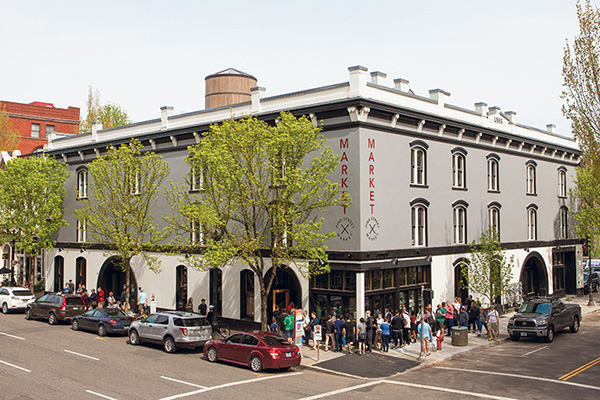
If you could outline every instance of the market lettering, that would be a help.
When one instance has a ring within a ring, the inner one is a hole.
[[[369,188],[375,188],[375,178],[369,178]]]
[[[341,175],[348,175],[348,165],[349,159],[346,151],[342,151],[342,155],[340,160],[341,164]],[[340,140],[339,144],[340,150],[349,148],[349,138],[341,139]],[[341,177],[341,188],[348,188],[348,177]],[[343,213],[346,214],[347,206],[343,205]],[[342,194],[346,194],[348,191],[342,191]]]
[[[342,178],[341,187],[344,188],[348,188],[347,181],[348,178]]]
[[[348,138],[344,139],[340,139],[340,149],[346,148],[350,147],[349,146]]]
[[[369,157],[368,161],[373,161],[373,162],[375,161],[374,157],[373,152],[371,152]]]
[[[346,152],[345,151],[342,155],[342,156],[340,161],[342,162],[346,161],[347,163],[348,159]]]
[[[376,196],[376,192],[375,177],[369,177],[369,201],[370,213],[374,215],[376,200],[375,202]],[[375,175],[375,160],[374,151],[370,151],[368,158],[369,168],[369,175]],[[369,149],[375,150],[375,145],[376,143],[374,138],[367,138],[367,144]]]

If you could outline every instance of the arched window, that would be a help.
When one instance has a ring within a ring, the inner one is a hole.
[[[188,286],[187,267],[183,265],[178,265],[176,268],[176,302],[176,310],[185,310],[187,304]]]
[[[466,150],[461,148],[455,148],[452,152],[452,162],[453,180],[452,184],[453,188],[464,189],[466,188]]]
[[[83,199],[88,197],[88,173],[87,169],[81,169],[81,170],[77,172],[77,198],[79,199]]]
[[[87,264],[86,259],[82,257],[78,257],[76,260],[76,287],[78,287],[80,283],[81,284],[85,286],[86,284],[86,276]]]
[[[532,204],[527,207],[527,232],[528,240],[537,240],[537,206]]]
[[[415,141],[411,143],[411,184],[416,185],[421,185],[423,186],[427,185],[427,159],[426,155],[428,146],[425,142],[419,141]]]
[[[536,193],[536,166],[537,164],[533,161],[528,161],[526,166],[527,184],[527,194],[530,195],[535,195]]]
[[[190,222],[190,238],[192,245],[197,244],[201,245],[204,244],[204,238],[202,228],[198,221],[194,220]]]
[[[453,223],[454,231],[453,229],[454,244],[467,244],[467,211],[466,206],[461,203],[453,206]]]
[[[558,196],[561,197],[566,197],[567,195],[567,188],[566,173],[566,169],[565,167],[561,167],[558,171]]]
[[[487,156],[487,165],[488,187],[488,191],[497,192],[500,190],[499,185],[499,157],[495,154],[491,154]]]
[[[417,199],[411,203],[411,230],[412,246],[427,246],[427,209],[429,205],[429,202],[423,199]]]
[[[56,256],[54,260],[54,292],[61,292],[64,287],[64,258],[61,256]]]
[[[500,240],[500,210],[501,206],[498,202],[493,202],[488,205],[488,216],[489,228],[495,231],[498,237],[498,240]]]
[[[77,242],[79,243],[83,243],[87,241],[87,227],[85,221],[77,220]]]
[[[254,271],[247,269],[240,271],[240,280],[241,288],[240,292],[241,314],[241,318],[254,319]]]
[[[568,209],[565,205],[559,209],[559,238],[562,239],[568,239]]]
[[[199,191],[203,189],[204,178],[202,169],[199,162],[194,159],[195,158],[190,158],[190,164],[191,162],[190,171],[190,191]]]

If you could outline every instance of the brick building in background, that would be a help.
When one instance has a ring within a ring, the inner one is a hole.
[[[19,133],[19,143],[17,149],[23,154],[29,154],[41,150],[48,140],[48,134],[53,132],[65,134],[75,134],[79,125],[80,109],[76,107],[60,108],[56,108],[52,103],[38,102],[33,102],[28,104],[5,101],[0,101],[3,105],[13,126]]]

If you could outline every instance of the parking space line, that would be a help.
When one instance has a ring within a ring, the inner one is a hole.
[[[105,395],[99,394],[101,393],[94,392],[90,390],[86,390],[86,392],[97,396],[105,399],[112,400],[118,400],[116,399]]]
[[[600,387],[596,386],[589,385],[563,381],[561,380],[531,376],[499,372],[478,370],[458,368],[446,367],[439,366],[435,366],[432,368],[466,372],[493,375],[504,376],[525,379],[541,381],[559,384],[569,385],[594,390],[600,391]]]
[[[525,357],[538,351],[548,348],[548,346],[544,346],[544,347],[539,348],[535,350],[534,350],[522,355],[521,357]]]
[[[214,390],[250,383],[272,379],[284,377],[288,377],[303,374],[300,372],[296,372],[294,373],[286,373],[278,375],[264,377],[228,383],[220,385],[205,388],[194,391],[171,396],[160,399],[161,400],[172,400],[176,399],[190,396]]]
[[[517,400],[517,399],[487,394],[458,390],[441,387],[425,385],[405,382],[386,380],[381,381],[381,382],[417,388],[436,391],[440,391],[450,393],[466,395],[473,397],[477,397],[481,398],[497,400]]]
[[[3,361],[0,360],[0,364],[1,363],[14,368],[27,372],[31,372],[30,370],[26,369],[10,363]]]
[[[568,379],[578,374],[595,365],[600,363],[600,357],[596,359],[591,361],[576,369],[558,378],[560,380],[566,381]]]
[[[373,381],[357,385],[336,390],[307,397],[300,399],[301,400],[313,400],[328,397],[347,392],[367,387],[375,385],[380,384],[381,381]]]
[[[101,359],[94,357],[90,356],[75,352],[68,350],[64,350],[65,352],[82,357],[98,361]]]
[[[199,388],[204,389],[208,387],[200,385],[199,385],[191,383],[176,379],[167,377],[165,376],[161,376],[161,378],[167,380],[183,384]]]
[[[0,332],[0,336],[1,335],[17,339],[21,340],[25,340],[25,338],[20,337],[9,334],[2,332]]]

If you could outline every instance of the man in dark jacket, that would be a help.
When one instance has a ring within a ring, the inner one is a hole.
[[[402,347],[403,341],[403,334],[404,322],[405,322],[404,318],[398,310],[392,318],[391,324],[392,334],[392,339],[393,347]]]
[[[480,311],[480,310],[476,303],[473,300],[470,307],[468,312],[469,316],[468,327],[468,331],[471,332],[471,330],[474,334],[477,330],[477,320],[479,319]],[[472,330],[471,328],[472,325]]]
[[[340,314],[337,318],[334,324],[335,334],[335,352],[340,352],[342,351],[343,343],[343,335],[344,321],[342,315]]]
[[[371,352],[371,348],[373,339],[374,325],[374,321],[370,311],[366,311],[366,321],[365,321],[367,329],[367,340],[366,344],[367,346],[367,350],[365,351]]]

